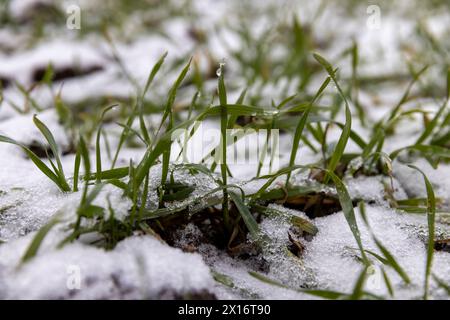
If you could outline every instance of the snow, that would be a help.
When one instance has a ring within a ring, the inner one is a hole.
[[[134,236],[123,241],[112,251],[107,252],[89,245],[84,245],[80,243],[68,244],[63,250],[51,249],[45,251],[28,263],[17,268],[16,261],[1,260],[0,273],[5,281],[5,285],[0,287],[0,296],[10,299],[140,299],[157,299],[166,296],[198,293],[209,290],[214,284],[208,268],[198,254],[183,253],[181,250],[172,248],[149,236]],[[14,251],[24,248],[22,239],[0,247],[0,256],[4,257]],[[79,275],[81,279],[72,278]]]
[[[368,218],[370,227],[377,238],[393,255],[411,279],[412,284],[406,287],[399,277],[392,269],[385,267],[396,293],[396,298],[403,299],[418,298],[423,292],[425,268],[426,245],[416,228],[410,226],[421,226],[426,231],[425,220],[413,215],[403,214],[389,208],[378,206],[366,206],[366,214]],[[359,254],[355,241],[342,212],[314,220],[319,231],[310,243],[306,245],[305,265],[314,270],[315,278],[322,288],[351,293],[354,284],[362,269],[362,265],[355,259]],[[380,254],[360,216],[359,211],[355,210],[364,248]],[[445,283],[449,281],[449,273],[442,273],[442,266],[446,265],[445,271],[450,263],[450,256],[440,253],[435,256],[433,271],[445,278]],[[369,289],[372,293],[384,295],[388,292],[381,278],[373,282]],[[437,290],[434,285],[431,290]]]
[[[440,164],[438,170],[433,169],[427,161],[423,159],[418,159],[411,163],[422,169],[432,184],[435,192],[435,196],[443,200],[445,208],[450,208],[450,196],[449,192],[450,188],[450,166],[444,163]],[[399,162],[394,162],[394,169],[395,175],[405,189],[406,193],[411,197],[426,197],[425,183],[417,183],[417,181],[421,181],[422,177],[417,171]]]

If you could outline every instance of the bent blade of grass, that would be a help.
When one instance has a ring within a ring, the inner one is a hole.
[[[96,153],[96,168],[97,172],[101,172],[102,170],[101,150],[100,149],[100,139],[102,131],[103,126],[102,124],[105,114],[112,109],[118,105],[116,103],[105,108],[102,112],[100,118],[98,122],[99,123],[97,131],[96,140],[96,145],[95,149]],[[97,177],[97,183],[100,183],[101,178]]]
[[[368,266],[364,266],[356,282],[352,293],[349,297],[350,300],[359,300],[364,294],[364,287],[367,276],[368,269],[369,267]]]
[[[176,98],[177,92],[188,72],[192,61],[192,57],[191,57],[188,62],[179,75],[169,91],[168,98],[165,106],[164,113],[157,131],[158,132],[160,131],[164,123],[169,116],[172,112],[172,108]]]
[[[112,169],[106,170],[100,172],[96,172],[92,174],[88,175],[84,175],[83,178],[86,180],[92,180],[97,178],[95,177],[100,177],[101,180],[115,179],[119,179],[123,178],[127,176],[129,172],[129,168],[128,166],[126,167],[120,167]]]
[[[427,177],[423,171],[417,167],[413,165],[408,165],[409,167],[418,171],[423,176],[426,187],[427,195],[427,209],[428,231],[428,239],[427,254],[425,275],[424,292],[423,299],[428,300],[429,280],[431,273],[432,263],[434,252],[435,223],[436,203],[434,191],[432,186]]]
[[[381,266],[381,270],[386,287],[391,298],[393,298],[395,294],[394,295],[394,290],[390,280],[384,268],[382,267]]]
[[[411,283],[409,277],[402,267],[399,264],[394,257],[390,252],[378,239],[374,238],[374,240],[377,246],[380,250],[388,262],[391,267],[392,265],[392,267],[407,284]]]
[[[344,184],[339,177],[332,172],[328,170],[324,170],[330,176],[334,183],[338,194],[339,200],[341,204],[342,210],[349,226],[358,245],[363,261],[366,265],[370,265],[370,262],[367,257],[361,240],[360,233],[356,220],[352,201]]]
[[[360,201],[358,205],[361,215],[376,245],[384,256],[382,261],[379,256],[371,252],[370,253],[382,262],[392,267],[403,280],[405,283],[410,284],[411,282],[409,277],[404,270],[396,260],[391,252],[377,239],[372,230],[367,219],[364,202]]]
[[[150,145],[150,142],[148,134],[147,137],[143,136],[136,130],[130,127],[126,124],[121,123],[117,122],[115,122],[116,124],[132,133],[147,146]]]
[[[259,226],[255,219],[250,212],[248,208],[245,204],[241,197],[240,197],[235,193],[230,191],[229,195],[233,201],[242,217],[244,222],[253,238],[255,240],[259,239],[260,231]]]
[[[450,100],[450,70],[448,70],[447,73],[447,83],[446,98],[442,105],[430,123],[427,124],[424,131],[421,136],[420,136],[416,142],[416,144],[420,144],[430,136],[437,125],[440,118],[446,109],[447,105]],[[447,119],[444,119],[443,123],[444,125]],[[450,114],[446,116],[448,117],[450,115]]]
[[[146,83],[143,91],[140,97],[139,104],[139,120],[140,128],[141,132],[146,144],[148,145],[152,142],[151,141],[145,122],[144,117],[144,102],[145,96],[153,81],[161,67],[164,62],[164,61],[167,56],[168,52],[166,51],[158,60],[152,68]]]
[[[426,155],[437,156],[441,158],[449,159],[450,157],[450,149],[443,147],[432,145],[413,145],[405,147],[396,150],[390,153],[389,157],[393,160],[403,151],[408,150],[412,150],[417,151],[426,156]]]
[[[352,122],[352,118],[348,102],[335,76],[335,72],[332,67],[330,63],[324,58],[318,54],[314,52],[314,57],[324,68],[334,83],[345,104],[345,116],[346,120],[343,129],[327,167],[328,171],[334,172],[343,154],[348,141],[350,136]],[[328,174],[325,178],[325,183],[329,182],[329,177]]]
[[[118,156],[123,145],[128,135],[128,128],[132,128],[131,127],[134,121],[137,111],[137,103],[136,105],[133,109],[127,120],[126,125],[122,131],[116,151],[111,165],[111,169],[114,169]]]
[[[403,95],[400,100],[394,108],[390,114],[388,120],[389,121],[395,118],[400,110],[402,106],[408,99],[411,90],[414,85],[419,79],[422,74],[428,69],[428,66],[425,66],[418,72],[414,74],[413,78],[409,84]]]
[[[307,121],[309,114],[314,103],[317,100],[328,85],[330,81],[330,77],[327,77],[312,100],[307,108],[304,112],[296,128],[294,138],[293,145],[291,151],[289,165],[291,167],[294,165],[301,137],[302,137],[303,131]],[[290,180],[291,172],[288,172],[286,180],[286,185],[288,185]]]
[[[191,197],[188,201],[184,202],[179,206],[167,208],[160,208],[152,211],[148,210],[144,210],[143,220],[149,220],[157,218],[169,216],[183,211],[198,204],[202,203],[202,209],[217,205],[222,202],[222,197],[214,197],[214,199],[208,199],[208,197],[214,194],[219,191],[221,191],[225,188],[236,188],[242,191],[241,187],[234,185],[228,185],[224,186],[222,185],[210,191],[200,197]],[[190,214],[191,215],[199,211],[196,209],[195,211],[191,211]],[[205,199],[207,199],[206,204],[203,204]]]
[[[376,145],[379,145],[383,143],[381,142],[384,138],[384,130],[379,127],[375,129],[375,131],[370,140],[363,149],[362,156],[363,159],[366,159],[372,152]]]
[[[57,145],[53,135],[46,125],[38,119],[36,115],[33,116],[33,121],[36,126],[40,131],[48,142],[54,157],[55,157],[57,164],[58,170],[55,170],[55,173],[58,177],[61,186],[64,191],[70,191],[70,188],[66,180],[64,173],[63,167],[61,162],[60,157],[59,149]],[[49,159],[50,161],[50,156]]]
[[[26,102],[27,102],[25,109],[27,111],[29,111],[28,102],[29,102],[34,109],[38,112],[42,112],[44,110],[36,101],[36,100],[31,97],[30,93],[32,89],[28,90],[22,85],[17,81],[15,81],[15,84],[16,86],[24,97]]]
[[[143,99],[147,92],[156,75],[160,69],[164,62],[168,54],[167,50],[157,61],[153,67],[147,79],[146,84],[143,91],[141,96],[142,98]]]
[[[448,97],[447,99],[440,108],[436,114],[431,121],[431,122],[426,125],[425,129],[421,135],[417,140],[415,144],[421,145],[431,134],[436,127],[441,116],[444,112],[447,106],[448,102]]]
[[[12,139],[5,136],[0,135],[0,142],[2,142],[12,144],[21,147],[24,152],[25,152],[32,162],[36,165],[38,169],[57,185],[63,192],[68,191],[70,191],[65,188],[65,186],[61,184],[60,178],[45,164],[40,158],[27,147],[24,145]]]
[[[188,72],[192,61],[192,56],[189,61],[184,68],[176,80],[169,92],[169,94],[165,109],[158,131],[159,132],[167,117],[169,117],[169,122],[166,130],[171,130],[173,127],[173,112],[172,108],[177,94],[177,91]],[[163,156],[162,168],[161,179],[161,184],[167,183],[166,182],[169,166],[170,157],[171,149],[171,144],[165,151],[164,149]]]
[[[435,275],[433,273],[433,279],[435,280],[439,287],[440,287],[446,291],[447,295],[449,295],[450,297],[450,285],[447,284],[442,280]]]
[[[270,186],[275,180],[278,177],[288,173],[297,169],[305,169],[309,168],[308,166],[298,165],[280,169],[279,171],[273,174],[261,176],[251,180],[262,179],[268,179],[260,189],[256,192],[255,193],[250,195],[251,200],[255,200],[261,197],[261,196]]]

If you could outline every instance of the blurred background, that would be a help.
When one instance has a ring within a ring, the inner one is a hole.
[[[47,89],[41,90],[45,81],[56,91],[61,91],[61,97],[76,110],[88,112],[90,107],[112,100],[126,102],[133,97],[136,88],[144,84],[151,67],[164,52],[168,51],[168,57],[147,105],[149,112],[158,111],[159,104],[166,96],[168,84],[192,55],[193,59],[192,72],[181,93],[180,108],[186,107],[195,91],[203,92],[200,103],[208,104],[215,89],[216,71],[220,62],[225,62],[230,93],[237,96],[244,87],[249,88],[250,104],[268,104],[293,92],[297,92],[299,100],[307,98],[320,82],[315,75],[322,71],[312,57],[311,52],[321,52],[340,68],[342,79],[352,78],[352,55],[358,50],[358,69],[361,103],[379,106],[389,103],[390,92],[407,83],[411,75],[425,65],[431,66],[423,80],[422,94],[438,98],[444,94],[445,74],[450,62],[450,13],[448,1],[369,1],[271,1],[171,0],[167,1],[149,0],[132,1],[118,0],[104,1],[0,0],[0,77],[3,101],[0,110],[0,118],[8,118],[19,110],[29,110],[26,94],[32,96],[40,108],[49,108],[53,102],[52,96]]]

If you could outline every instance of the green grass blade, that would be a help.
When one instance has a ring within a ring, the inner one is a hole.
[[[407,274],[400,265],[399,265],[394,257],[389,251],[379,240],[375,238],[374,240],[377,246],[380,250],[388,262],[390,266],[394,267],[393,268],[407,284],[411,283],[411,282]]]
[[[227,131],[228,125],[227,100],[226,85],[225,87],[223,64],[220,64],[219,68],[218,91],[219,98],[221,110],[220,116],[221,134],[220,144],[221,148],[220,153],[220,165],[222,180],[222,184],[227,186],[227,177],[228,173],[227,168]],[[222,208],[225,226],[230,230],[230,225],[228,207],[228,191],[225,187],[223,190],[223,199]]]
[[[363,260],[366,265],[371,265],[365,253],[362,242],[360,236],[359,228],[358,228],[356,220],[352,201],[344,184],[339,177],[332,172],[325,169],[335,184],[341,206],[345,217],[349,226],[358,245]]]
[[[45,124],[38,119],[35,114],[33,117],[33,122],[43,135],[49,144],[51,150],[56,160],[58,170],[55,172],[58,177],[61,188],[65,191],[70,191],[70,188],[65,178],[64,171],[61,163],[59,149],[53,136],[51,132]]]
[[[177,92],[188,72],[192,61],[192,57],[190,59],[179,75],[175,82],[169,91],[167,102],[166,102],[163,115],[161,122],[157,131],[158,132],[160,131],[164,123],[169,116],[172,112],[172,108],[176,98]],[[172,128],[168,129],[169,130]]]
[[[404,270],[396,260],[393,255],[376,237],[373,233],[366,216],[364,202],[360,202],[358,206],[362,217],[369,230],[376,245],[384,256],[384,258],[380,257],[376,254],[366,250],[367,251],[374,256],[383,263],[392,267],[403,280],[407,284],[411,283],[410,278]]]
[[[421,135],[417,140],[415,144],[421,145],[432,133],[437,126],[439,120],[443,114],[447,107],[449,100],[448,95],[445,101],[431,121],[431,122],[427,124],[424,131]]]
[[[145,123],[144,116],[144,111],[143,109],[145,96],[153,81],[161,67],[168,53],[167,54],[167,50],[158,60],[154,66],[153,67],[150,73],[141,96],[139,102],[139,116],[140,128],[141,132],[146,144],[150,146],[151,140]]]
[[[352,122],[352,118],[348,102],[335,76],[335,72],[329,62],[319,54],[315,53],[314,57],[322,66],[326,70],[328,74],[335,84],[338,91],[345,103],[345,115],[346,119],[345,124],[340,137],[337,143],[334,151],[328,164],[327,168],[330,172],[334,172],[343,154],[348,141],[350,136]],[[328,175],[325,179],[325,184],[329,179]]]
[[[423,298],[428,300],[429,281],[431,273],[432,262],[434,253],[435,221],[436,205],[435,195],[433,188],[427,177],[423,171],[417,167],[413,165],[409,165],[409,167],[414,169],[421,173],[422,177],[423,176],[426,187],[427,195],[427,209],[428,231],[428,239],[427,254],[425,276],[424,293]]]
[[[424,155],[424,156],[428,155],[436,157],[436,156],[447,159],[450,159],[450,149],[443,147],[436,146],[432,145],[411,145],[413,146],[409,146],[398,149],[392,152],[389,156],[390,159],[393,160],[403,151],[408,150],[412,150],[417,151]]]
[[[111,169],[114,169],[114,167],[118,158],[118,156],[123,145],[128,135],[128,128],[132,128],[131,127],[134,121],[136,114],[136,110],[137,106],[135,106],[132,111],[127,120],[126,125],[122,131],[116,151],[111,165]]]
[[[435,280],[439,287],[440,287],[446,291],[447,295],[449,295],[450,297],[450,285],[447,284],[443,281],[433,274],[433,279]]]
[[[129,167],[120,167],[116,168],[102,171],[101,172],[97,172],[88,176],[84,175],[84,179],[88,180],[92,180],[98,177],[102,180],[115,179],[119,179],[123,178],[127,176],[129,172]]]
[[[304,112],[296,128],[292,147],[290,156],[289,165],[291,168],[295,163],[296,158],[299,145],[303,132],[303,130],[307,121],[309,114],[314,103],[317,100],[328,85],[330,81],[330,77],[327,77],[305,111]],[[289,172],[286,180],[286,184],[288,186],[291,173]]]
[[[260,232],[258,224],[255,219],[250,212],[248,208],[244,203],[241,197],[235,193],[230,191],[229,195],[236,206],[243,219],[244,222],[253,238],[253,239],[258,240],[259,238]]]
[[[366,266],[365,266],[361,272],[356,282],[352,293],[349,297],[350,300],[359,300],[364,294],[364,285],[366,280],[368,268],[370,267]]]
[[[40,229],[39,230],[36,234],[24,255],[23,256],[21,260],[22,264],[28,261],[36,255],[39,249],[39,248],[43,241],[46,236],[53,227],[60,222],[59,219],[55,218],[48,223]]]
[[[76,192],[78,191],[79,173],[79,171],[81,163],[81,156],[80,149],[78,146],[75,158],[74,167],[74,174],[73,181],[74,179],[73,186],[73,191]]]
[[[420,77],[428,68],[428,66],[425,66],[418,72],[414,74],[413,78],[409,84],[406,90],[400,100],[394,108],[390,114],[388,120],[389,121],[395,118],[400,110],[402,105],[407,101],[411,90],[414,84],[418,81]]]
[[[383,277],[386,287],[388,290],[390,296],[393,297],[394,297],[394,290],[392,286],[391,282],[386,272],[382,266],[381,269]]]
[[[169,122],[166,130],[171,130],[173,127],[173,112],[172,108],[177,94],[177,91],[188,72],[192,61],[192,58],[191,58],[178,77],[170,90],[164,113],[158,131],[159,132],[167,117],[169,117]],[[171,145],[163,151],[163,158],[162,167],[161,182],[162,184],[166,183],[169,166],[170,157],[171,149]]]
[[[101,151],[100,148],[100,139],[102,131],[102,124],[105,114],[112,109],[118,105],[116,103],[105,108],[102,112],[100,118],[98,122],[99,123],[97,131],[96,140],[96,148],[95,146],[96,154],[96,171],[101,173],[102,169]],[[99,183],[101,178],[97,178],[97,183]]]
[[[63,188],[65,187],[60,184],[60,180],[59,178],[41,159],[28,148],[24,145],[12,139],[5,136],[0,135],[0,142],[2,142],[12,144],[21,147],[23,150],[34,164],[36,165],[38,169],[50,179],[63,191],[70,191]]]
[[[152,69],[147,79],[146,84],[142,93],[142,98],[145,96],[148,90],[156,75],[160,69],[164,62],[164,61],[168,54],[167,50],[158,60],[152,68]]]

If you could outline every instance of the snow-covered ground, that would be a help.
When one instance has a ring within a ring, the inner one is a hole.
[[[275,204],[269,205],[289,215],[302,218],[312,223],[319,230],[315,236],[299,238],[304,250],[299,257],[287,252],[292,226],[285,217],[265,217],[260,223],[261,232],[271,239],[269,245],[249,258],[232,256],[225,250],[201,241],[202,231],[192,222],[176,231],[171,247],[158,237],[136,231],[110,251],[91,244],[100,236],[90,233],[62,247],[57,246],[70,234],[69,225],[75,221],[81,192],[62,193],[55,184],[42,174],[19,147],[0,142],[0,299],[145,299],[206,298],[310,299],[317,298],[296,289],[321,289],[350,294],[362,270],[357,244],[342,211],[312,220],[303,212]],[[143,87],[151,67],[166,50],[168,57],[147,97],[157,105],[163,105],[170,86],[189,57],[193,55],[202,73],[213,68],[214,76],[205,81],[206,101],[218,82],[215,72],[221,60],[226,62],[226,80],[229,85],[229,101],[235,101],[247,83],[243,71],[231,52],[235,50],[250,54],[254,51],[231,28],[245,12],[253,17],[251,30],[256,38],[274,26],[290,23],[295,12],[302,24],[311,25],[313,37],[317,43],[325,43],[322,53],[337,65],[342,79],[351,78],[351,64],[340,56],[354,41],[358,43],[361,65],[359,72],[361,77],[408,74],[408,52],[418,51],[420,41],[414,38],[418,16],[438,41],[449,40],[450,11],[446,10],[434,11],[426,7],[417,10],[410,0],[382,7],[380,27],[372,29],[367,26],[367,5],[341,5],[339,1],[330,1],[314,21],[314,15],[321,10],[318,1],[258,1],[258,5],[247,1],[222,1],[202,0],[188,2],[188,9],[162,21],[155,32],[139,22],[158,15],[160,8],[132,16],[123,23],[121,32],[111,27],[117,53],[123,61],[123,67]],[[110,101],[130,98],[134,93],[134,88],[112,56],[110,45],[96,32],[78,38],[63,26],[49,25],[35,42],[32,37],[34,25],[10,26],[5,22],[0,31],[0,77],[3,81],[3,99],[0,108],[0,135],[7,136],[29,146],[45,144],[44,139],[33,123],[34,109],[14,83],[30,88],[35,82],[36,70],[45,70],[50,62],[55,70],[74,68],[85,74],[54,83],[50,89],[42,84],[33,89],[29,96],[44,109],[37,117],[48,126],[62,152],[70,148],[70,133],[61,123],[54,106],[54,95],[60,91],[62,100],[69,105],[80,105],[86,109],[99,108],[97,101],[107,96]],[[392,208],[385,188],[392,182],[388,176],[370,176],[346,177],[344,181],[353,200],[365,200],[369,228],[356,207],[355,212],[364,249],[380,254],[373,235],[390,251],[412,281],[407,285],[395,270],[374,259],[364,290],[374,295],[391,298],[382,275],[386,271],[397,299],[417,299],[423,296],[427,248],[427,222],[425,214],[411,214]],[[443,162],[435,169],[423,158],[401,158],[393,163],[392,174],[393,194],[397,200],[427,197],[423,176],[405,164],[410,162],[422,169],[430,180],[440,204],[436,220],[436,239],[450,239],[450,195],[450,164]],[[366,118],[374,122],[385,116],[401,98],[408,79],[391,82],[377,91],[362,90],[359,97],[365,108]],[[386,139],[383,151],[388,153],[414,143],[423,131],[422,118],[417,117],[396,123],[394,135]],[[63,12],[66,5],[76,3],[86,12],[82,19],[92,19],[96,9],[92,1],[72,1],[13,0],[8,10],[14,19],[27,21],[36,3],[58,4]],[[254,82],[249,88],[249,95],[260,92],[260,105],[270,105],[272,100],[278,102],[295,93],[295,81],[285,85],[283,78],[275,82]],[[111,204],[118,219],[126,219],[132,204],[119,188],[107,184],[93,203],[106,209]],[[175,172],[176,179],[196,187],[191,196],[205,201],[207,193],[219,186],[212,178],[202,173],[192,176],[181,169]],[[255,166],[230,165],[233,176],[229,182],[240,185],[247,194],[254,193],[265,181],[249,181],[255,174]],[[447,250],[435,251],[431,274],[450,285],[450,254]],[[56,217],[62,221],[46,236],[35,257],[22,264],[21,260],[38,231]],[[421,85],[437,82],[443,87],[445,80],[437,57],[422,57],[424,62],[432,63]],[[118,157],[117,166],[127,166],[131,159],[138,164],[146,149],[126,144]],[[158,206],[157,186],[161,179],[159,164],[151,168],[148,207]],[[404,105],[405,109],[421,108],[435,113],[442,98],[421,97]],[[288,165],[292,141],[292,133],[282,133],[280,137],[280,167]],[[116,149],[122,128],[112,121],[104,125],[111,151]],[[321,157],[302,144],[298,152],[297,164],[313,163]],[[193,84],[180,88],[176,101],[180,106],[188,104],[195,91]],[[69,152],[61,157],[66,177],[73,177],[75,154]],[[448,294],[432,277],[429,295],[436,299],[448,299]],[[199,45],[188,31],[196,26],[208,35],[206,42]],[[354,117],[352,128],[366,140],[371,132]],[[324,78],[324,73],[314,77],[306,90],[312,95]],[[112,162],[104,142],[101,151],[104,168],[109,168]],[[289,288],[268,284],[248,272],[257,272]],[[291,177],[296,184],[303,185],[312,182],[302,172]],[[341,129],[330,126],[328,138],[337,142]],[[145,121],[156,126],[162,115],[147,115]],[[283,57],[289,48],[281,47],[272,49],[271,54]],[[91,164],[95,165],[95,140],[93,136],[90,146]],[[359,148],[350,140],[346,152],[356,152]],[[183,8],[184,1],[171,1],[173,8]],[[203,124],[209,128],[218,128],[216,121],[208,121]],[[192,147],[199,147],[201,137],[194,137]],[[31,110],[21,115],[15,108],[25,109],[27,105]],[[270,36],[282,36],[283,30],[276,30]],[[337,115],[337,121],[345,122],[344,113]],[[136,120],[132,128],[140,129]],[[180,207],[184,203],[167,204]],[[326,191],[335,194],[334,187]],[[120,114],[116,109],[111,117]]]

